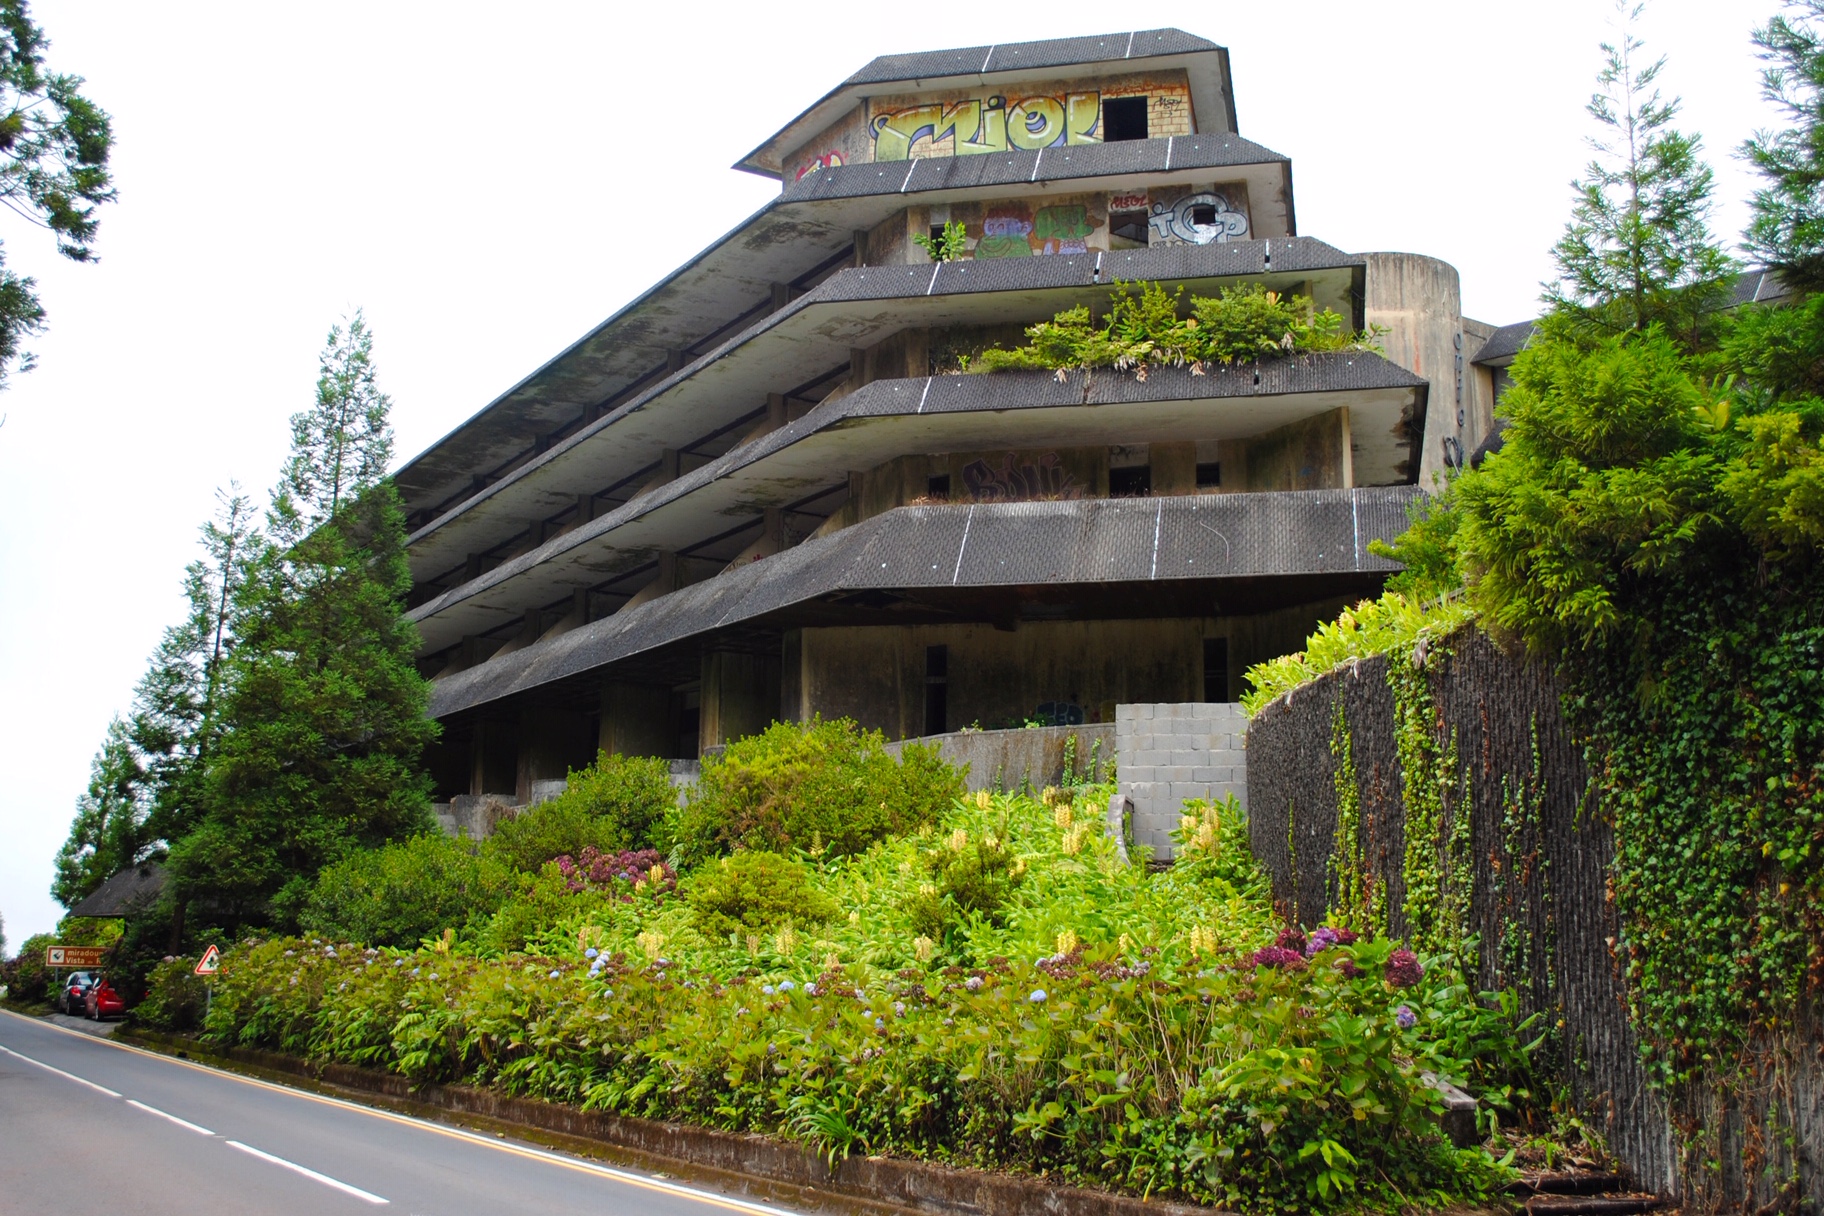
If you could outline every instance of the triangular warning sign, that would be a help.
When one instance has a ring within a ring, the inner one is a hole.
[[[211,944],[206,950],[194,968],[194,973],[198,975],[210,975],[219,972],[219,948]]]

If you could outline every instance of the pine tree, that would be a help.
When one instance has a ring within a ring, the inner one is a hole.
[[[421,756],[438,729],[427,716],[428,684],[415,669],[416,629],[402,614],[409,583],[403,513],[395,489],[382,478],[390,449],[389,402],[374,383],[370,335],[358,314],[347,328],[331,329],[314,408],[293,417],[293,447],[267,515],[268,533],[280,543],[261,550],[235,595],[235,647],[225,655],[220,734],[207,758],[204,820],[171,851],[180,899],[206,895],[211,916],[219,920],[287,919],[318,870],[351,850],[428,830],[430,783]]]
[[[86,897],[116,872],[143,859],[149,842],[145,826],[146,812],[144,793],[146,774],[131,740],[128,723],[117,717],[110,724],[103,744],[92,762],[89,785],[79,800],[70,836],[56,858],[51,895],[67,908]]]
[[[1589,141],[1596,154],[1574,186],[1573,215],[1554,251],[1561,279],[1547,286],[1546,299],[1560,318],[1600,334],[1641,331],[1657,323],[1691,346],[1702,336],[1704,319],[1724,301],[1733,265],[1709,232],[1713,173],[1700,157],[1700,140],[1670,128],[1681,102],[1664,100],[1655,84],[1666,62],[1663,57],[1641,66],[1643,43],[1631,32],[1643,6],[1623,2],[1621,37],[1601,47],[1607,58],[1587,110],[1604,131]]]
[[[1824,288],[1824,38],[1816,24],[1824,18],[1824,0],[1801,0],[1793,5],[1806,15],[1793,20],[1778,14],[1753,35],[1769,67],[1762,72],[1762,96],[1786,114],[1791,125],[1779,131],[1761,131],[1745,143],[1743,153],[1768,181],[1753,197],[1750,225],[1745,235],[1750,253],[1778,274],[1789,287],[1808,292]]]

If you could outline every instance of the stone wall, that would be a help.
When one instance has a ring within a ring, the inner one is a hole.
[[[1170,832],[1178,826],[1184,801],[1196,798],[1219,799],[1231,793],[1247,805],[1246,714],[1238,703],[1126,703],[1116,708],[1115,737],[1118,786],[1131,805],[1129,830],[1134,843],[1151,849],[1155,858],[1171,857]]]

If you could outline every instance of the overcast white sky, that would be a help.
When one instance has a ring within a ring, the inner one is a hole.
[[[1531,316],[1590,128],[1583,112],[1612,10],[1604,0],[1460,0],[1138,7],[1067,1],[954,9],[858,4],[318,3],[277,5],[38,1],[54,68],[87,76],[89,94],[115,117],[119,202],[104,211],[97,266],[60,263],[39,231],[0,222],[10,264],[38,276],[52,329],[35,345],[41,363],[0,397],[0,904],[10,949],[56,922],[50,866],[109,718],[123,711],[163,628],[180,614],[179,579],[217,488],[236,478],[263,498],[288,444],[287,416],[310,402],[324,333],[346,309],[367,309],[383,385],[394,396],[399,458],[409,458],[763,203],[778,186],[725,167],[876,54],[1110,32],[1114,13],[1183,26],[1231,48],[1240,132],[1292,158],[1300,232],[1350,251],[1403,250],[1441,257],[1461,269],[1466,313],[1498,324]],[[1778,1],[1656,0],[1642,31],[1671,61],[1663,84],[1686,100],[1681,126],[1701,133],[1718,175],[1721,231],[1739,233],[1751,182],[1731,151],[1771,114],[1761,105],[1749,32]]]

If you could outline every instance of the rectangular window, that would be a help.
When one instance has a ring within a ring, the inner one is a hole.
[[[1219,462],[1198,462],[1195,467],[1196,475],[1196,484],[1199,489],[1213,489],[1221,486],[1221,467]]]
[[[1105,99],[1102,108],[1103,130],[1103,142],[1121,142],[1148,139],[1147,97],[1143,96]]]
[[[1150,241],[1150,214],[1144,210],[1123,210],[1110,213],[1110,233],[1113,240],[1129,242],[1136,246],[1146,246]],[[1114,248],[1126,247],[1118,244]]]
[[[937,645],[926,647],[925,718],[924,735],[944,734],[947,729],[947,645]]]
[[[1111,498],[1128,497],[1142,497],[1150,495],[1151,485],[1151,474],[1150,465],[1138,465],[1110,469],[1109,475],[1109,494]]]
[[[928,477],[927,496],[933,499],[948,501],[950,494],[950,477],[947,473]]]
[[[1203,677],[1204,701],[1212,703],[1228,702],[1229,698],[1228,638],[1206,638],[1203,643]]]

